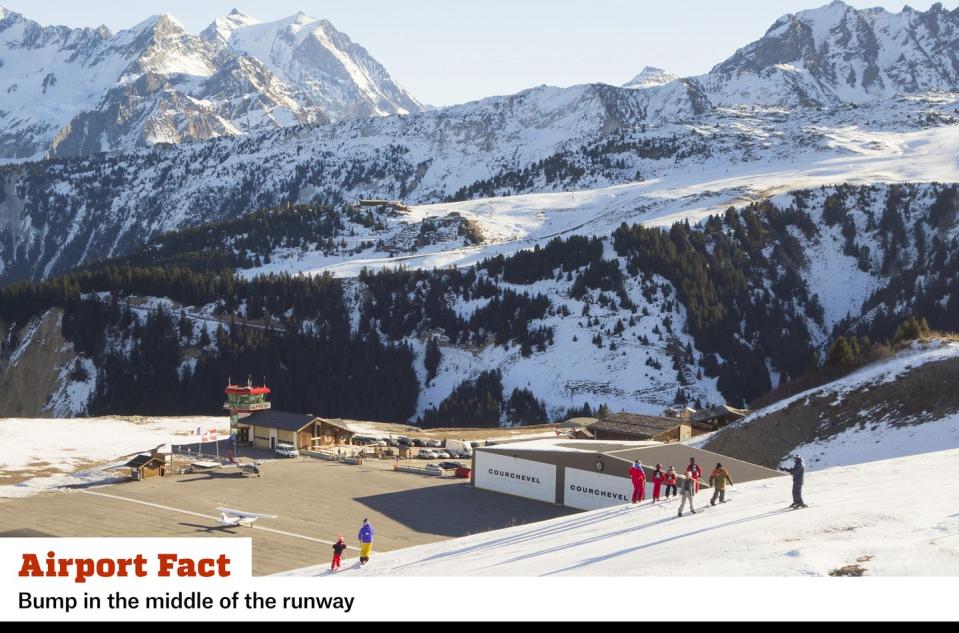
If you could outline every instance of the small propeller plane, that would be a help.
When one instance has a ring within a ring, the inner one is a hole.
[[[253,523],[258,519],[276,519],[278,516],[255,513],[221,507],[216,509],[220,514],[219,524],[223,526],[234,527],[240,526],[253,527]]]
[[[259,477],[261,476],[260,466],[263,464],[261,462],[247,463],[239,463],[237,462],[230,465],[237,467],[242,475],[249,475]]]

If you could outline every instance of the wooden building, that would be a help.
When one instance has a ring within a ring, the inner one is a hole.
[[[350,445],[356,432],[351,429],[347,423],[339,419],[330,419],[316,418],[313,422],[314,426],[313,435],[313,446],[317,448],[324,447]]]
[[[694,423],[715,429],[721,428],[733,422],[740,420],[748,415],[750,411],[735,408],[725,404],[698,411],[690,417],[690,421]]]
[[[272,410],[265,410],[256,412],[238,420],[237,444],[272,450],[280,443],[293,445],[300,449],[308,449],[312,447],[314,417],[310,415],[288,413]]]
[[[141,454],[130,460],[125,466],[131,468],[131,478],[134,480],[141,480],[159,477],[165,477],[167,473],[167,468],[165,459],[155,454]]]

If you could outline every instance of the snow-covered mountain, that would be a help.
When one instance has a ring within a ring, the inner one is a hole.
[[[957,180],[954,164],[941,159],[956,147],[955,96],[918,97],[877,103],[867,107],[839,107],[823,112],[813,110],[786,117],[782,112],[724,109],[698,112],[691,88],[679,80],[660,89],[633,90],[593,84],[565,89],[542,87],[517,94],[409,116],[374,118],[323,126],[298,127],[127,154],[46,163],[41,171],[29,164],[0,171],[0,280],[48,277],[85,261],[124,253],[157,233],[293,202],[342,202],[365,198],[402,199],[409,203],[440,203],[447,200],[595,189],[643,180],[636,192],[650,192],[627,213],[639,217],[648,204],[658,204],[673,195],[655,192],[664,188],[684,198],[686,185],[698,182],[717,207],[775,188],[779,192],[812,183]],[[562,209],[593,194],[540,201]]]
[[[361,48],[324,21],[311,21],[301,15],[265,25],[236,12],[216,22],[201,36],[190,34],[170,15],[154,16],[132,28],[114,34],[104,27],[78,29],[56,26],[45,27],[14,12],[0,9],[0,89],[5,94],[0,111],[0,160],[9,161],[130,149],[153,144],[202,140],[291,125],[325,123],[331,120],[423,110],[420,105],[391,80],[387,72]]]
[[[856,9],[840,0],[835,0],[827,6],[784,16],[775,22],[762,38],[741,49],[700,79],[713,104],[719,105],[748,104],[771,106],[815,106],[862,102],[931,90],[954,91],[959,89],[959,12],[945,10],[939,2],[923,13],[907,6],[899,13],[891,13],[882,8]]]
[[[234,9],[228,17],[217,20],[201,34],[204,39],[221,44],[236,52],[261,60],[280,81],[297,89],[307,101],[334,120],[412,113],[425,110],[424,106],[392,80],[386,69],[361,46],[351,41],[347,35],[336,30],[330,22],[309,17],[302,13],[275,22],[263,23]]]
[[[638,75],[624,85],[625,88],[642,89],[661,86],[669,83],[678,79],[678,76],[656,67],[646,66]]]

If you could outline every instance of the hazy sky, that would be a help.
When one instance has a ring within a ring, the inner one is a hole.
[[[827,3],[823,0],[464,0],[0,0],[0,5],[43,23],[76,26],[106,25],[115,31],[135,25],[151,14],[170,13],[195,33],[235,7],[262,20],[275,20],[301,11],[318,18],[326,18],[364,47],[387,68],[394,78],[425,104],[450,105],[497,94],[508,94],[541,84],[565,86],[597,81],[619,85],[629,80],[647,65],[658,66],[680,75],[699,75],[763,34],[779,16]],[[857,7],[881,6],[899,12],[903,2],[853,1],[847,3]],[[909,4],[916,10],[927,10],[934,2],[920,0]]]

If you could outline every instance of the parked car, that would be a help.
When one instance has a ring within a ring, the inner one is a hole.
[[[407,437],[398,437],[396,440],[398,446],[410,447],[414,446],[413,440]]]
[[[443,445],[441,441],[435,439],[431,439],[426,441],[426,445],[431,448],[441,448]]]
[[[299,456],[299,453],[296,447],[290,444],[278,443],[275,448],[275,452],[278,456],[289,457],[294,458]]]
[[[451,458],[464,459],[469,459],[473,456],[471,453],[464,450],[454,450],[446,447],[445,451],[450,454]]]
[[[417,438],[412,440],[413,444],[413,446],[418,447],[426,447],[427,445],[426,441]]]
[[[436,465],[443,470],[456,470],[463,467],[463,464],[458,463],[454,462],[445,461]]]
[[[431,460],[436,458],[432,450],[426,449],[420,449],[416,455],[416,458],[419,459]]]
[[[439,459],[448,459],[452,457],[449,453],[444,450],[435,450],[434,452]]]
[[[399,445],[398,441],[391,438],[384,438],[384,441],[388,447],[398,447]]]

